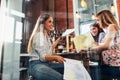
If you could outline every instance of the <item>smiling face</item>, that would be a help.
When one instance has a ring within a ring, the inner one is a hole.
[[[99,25],[101,28],[106,28],[110,25],[108,24],[117,24],[117,23],[113,15],[110,10],[104,10],[100,11],[100,12],[96,14],[96,21]]]
[[[54,30],[53,23],[53,19],[54,18],[50,17],[45,21],[44,26],[45,30],[49,32]]]
[[[93,36],[97,36],[99,31],[97,27],[91,26],[90,29],[90,31]]]

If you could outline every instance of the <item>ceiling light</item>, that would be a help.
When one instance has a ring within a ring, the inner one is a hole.
[[[82,8],[83,7],[86,8],[87,6],[87,4],[85,0],[81,0],[80,4]]]
[[[110,9],[113,14],[115,12],[115,8],[113,4],[111,4],[111,9]]]
[[[76,18],[81,18],[80,14],[77,12],[76,13]]]
[[[94,19],[95,21],[95,16],[93,12],[91,17],[93,21]]]

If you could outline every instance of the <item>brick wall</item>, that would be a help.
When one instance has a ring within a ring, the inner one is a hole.
[[[61,29],[65,30],[67,28],[73,28],[74,27],[73,24],[74,26],[73,21],[73,5],[72,1],[74,0],[54,0],[55,8],[54,10],[55,14],[55,20],[56,22],[55,26],[57,29]]]
[[[27,45],[31,34],[34,28],[34,26],[39,15],[42,13],[48,12],[49,8],[48,4],[49,4],[47,0],[32,0],[29,2],[25,2],[27,3],[23,4],[24,8],[23,6],[23,10],[26,16],[23,22],[24,23],[23,34],[22,39],[23,37],[22,42],[22,46],[21,44],[22,48],[21,46],[21,52],[25,53],[27,50]]]
[[[118,13],[118,19],[120,25],[120,0],[116,0]]]
[[[72,28],[74,27],[73,24],[74,26],[73,21],[73,5],[72,0],[51,0],[49,1],[54,1],[54,6],[52,3],[52,6],[48,0],[32,0],[29,2],[22,5],[26,6],[23,8],[26,15],[25,23],[23,34],[22,47],[21,51],[24,52],[26,52],[27,46],[29,39],[30,36],[33,30],[35,24],[38,17],[41,13],[48,13],[52,11],[52,13],[55,15],[53,15],[55,18],[55,27],[59,30],[66,30],[66,28]],[[27,22],[30,25],[26,25]],[[67,5],[68,4],[66,7],[66,1],[67,3],[68,1]],[[53,7],[55,9],[50,9]],[[49,7],[50,5],[51,7],[51,8]]]

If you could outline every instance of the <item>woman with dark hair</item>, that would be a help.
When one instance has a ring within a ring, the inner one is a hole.
[[[100,44],[103,40],[105,36],[105,33],[101,27],[100,29],[100,27],[95,21],[94,23],[90,25],[90,32],[96,44],[99,45],[99,42]],[[94,62],[98,62],[99,66],[96,68],[98,73],[100,73],[101,73],[100,64],[101,66],[101,58],[102,60],[101,55],[102,50],[96,51],[92,50],[94,51],[91,51],[90,56],[89,54],[90,58],[89,57],[90,61]],[[99,74],[99,75],[97,78],[94,73],[96,72],[93,71],[89,74],[91,74],[92,79],[96,79],[101,80],[101,75]]]
[[[105,35],[104,30],[103,32],[103,28],[102,30],[97,23],[94,23],[90,25],[90,31],[95,41],[95,42],[100,43],[101,43]]]

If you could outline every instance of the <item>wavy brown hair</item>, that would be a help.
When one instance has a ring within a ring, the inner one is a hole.
[[[100,11],[100,12],[96,14],[96,17],[100,20],[100,24],[99,24],[101,28],[104,28],[108,27],[109,24],[116,24],[117,26],[117,22],[114,17],[112,13],[108,10],[104,10]]]

